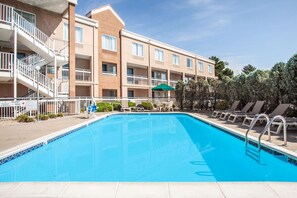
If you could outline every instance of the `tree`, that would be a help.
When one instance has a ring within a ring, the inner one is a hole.
[[[195,109],[194,108],[195,101],[197,97],[197,89],[196,82],[194,80],[190,80],[186,86],[185,89],[185,96],[187,103],[191,110]]]
[[[282,62],[278,62],[280,63],[276,63],[270,71],[269,74],[269,81],[270,101],[271,105],[270,109],[274,109],[276,106],[285,101],[288,97],[286,93],[285,70],[285,66],[286,64]]]
[[[222,80],[224,76],[226,76],[230,78],[233,78],[234,74],[234,72],[229,68],[225,68],[221,73],[221,78]]]
[[[210,79],[209,82],[210,88],[209,92],[210,90],[210,95],[211,93],[213,97],[213,101],[212,104],[213,108],[216,106],[217,100],[220,96],[220,94],[219,93],[222,82],[220,80],[216,79]]]
[[[297,105],[297,54],[295,54],[295,55],[291,57],[287,63],[285,68],[286,84],[288,96],[288,100],[287,102]]]
[[[182,110],[183,108],[183,106],[185,98],[185,85],[183,81],[178,81],[175,88],[176,100],[179,104],[179,106]]]
[[[247,75],[256,70],[257,69],[253,66],[249,64],[248,65],[243,67],[242,72]]]
[[[196,84],[197,89],[197,93],[198,105],[197,103],[198,108],[202,110],[205,106],[207,106],[208,101],[207,98],[208,100],[209,86],[208,81],[202,78],[198,78]]]
[[[228,63],[221,60],[219,60],[221,59],[215,56],[210,56],[212,57],[208,58],[214,61],[215,61],[215,76],[216,76],[221,80],[222,71],[226,68],[224,67],[228,65]]]

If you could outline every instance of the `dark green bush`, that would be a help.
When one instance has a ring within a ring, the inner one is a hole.
[[[61,113],[58,113],[57,116],[58,117],[62,117],[65,116]]]
[[[152,110],[153,108],[153,106],[151,102],[142,102],[142,106],[147,110]]]
[[[57,115],[55,114],[48,114],[48,117],[52,119],[55,118],[57,118]]]
[[[33,122],[34,120],[34,119],[25,114],[23,115],[21,115],[16,118],[17,121],[20,122]]]
[[[112,104],[105,102],[99,102],[101,103],[97,103],[97,112],[105,112],[112,111]]]
[[[113,103],[112,101],[113,110],[120,111],[121,109],[121,102],[115,101]]]
[[[49,116],[48,115],[40,114],[39,116],[39,120],[48,120],[49,118]],[[37,115],[36,118],[37,120]]]
[[[221,101],[217,101],[215,108],[217,110],[224,110],[228,109],[228,105],[229,106],[227,101],[225,100],[219,100]]]
[[[128,102],[128,107],[135,107],[136,105],[136,103],[134,102]]]

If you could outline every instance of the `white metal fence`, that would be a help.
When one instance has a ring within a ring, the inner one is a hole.
[[[33,117],[37,115],[37,105],[39,105],[39,114],[57,114],[59,113],[65,115],[76,115],[81,113],[85,111],[88,106],[89,106],[93,100],[97,103],[102,102],[107,102],[111,103],[117,101],[123,106],[127,106],[129,101],[137,103],[136,105],[140,104],[143,102],[148,102],[157,103],[167,102],[170,100],[175,101],[174,97],[170,99],[166,98],[72,98],[52,98],[46,99],[48,98],[42,98],[37,102],[36,98],[30,97],[32,98],[19,98],[15,99],[11,98],[4,98],[0,99],[0,120],[11,120],[15,118],[20,115],[26,114],[29,116]]]

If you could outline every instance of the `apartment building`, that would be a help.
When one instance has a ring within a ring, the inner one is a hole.
[[[0,0],[0,98],[35,97],[38,87],[40,94],[47,97],[163,97],[164,92],[152,92],[151,88],[161,83],[165,83],[174,87],[178,80],[186,81],[200,77],[206,78],[214,78],[213,61],[203,57],[152,39],[125,30],[125,23],[111,6],[107,5],[91,11],[85,16],[75,14],[76,0],[60,0],[50,1],[28,0]],[[174,92],[170,95],[175,97]]]
[[[202,78],[206,79],[215,77],[214,72],[214,63],[213,61],[198,55],[152,39],[123,29],[121,32],[122,46],[122,89],[123,97],[168,97],[167,92],[152,92],[152,88],[162,83],[175,87],[177,81],[182,80],[187,83],[190,79],[197,80],[197,78]],[[175,97],[174,92],[172,92],[170,97]]]

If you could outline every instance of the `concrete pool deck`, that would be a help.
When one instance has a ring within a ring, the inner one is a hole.
[[[109,183],[101,182],[18,182],[12,183],[0,183],[0,197],[100,197],[104,198],[113,197],[133,198],[156,197],[180,198],[217,197],[291,197],[297,197],[297,183],[259,182],[197,182],[171,182],[167,183],[133,182],[111,182]],[[0,152],[4,152],[9,149],[36,139],[55,133],[55,132],[78,124],[82,124],[89,120],[84,119],[82,114],[78,116],[69,116],[36,123],[19,123],[12,121],[0,122]],[[192,113],[192,115],[197,116],[228,127],[244,134],[247,127],[241,127],[239,123],[233,124],[227,124],[223,121],[213,118],[209,118],[208,114],[198,113]],[[292,133],[290,135],[289,143],[286,148],[296,152],[297,147],[296,134]],[[281,139],[274,135],[271,140],[277,144],[281,144]],[[257,131],[262,128],[257,127],[250,135],[257,137],[258,133]],[[99,113],[98,116],[102,116],[110,113]]]
[[[108,183],[100,182],[102,183],[91,182],[93,183],[65,182],[58,183],[56,182],[47,182],[43,183],[37,182],[29,182],[25,183],[0,183],[0,197],[14,198],[17,197],[40,197],[83,198],[205,198],[209,197],[218,198],[222,197],[233,198],[297,198],[297,183],[275,183],[271,182],[259,183],[233,182],[217,182],[199,183],[195,182],[191,183],[186,182],[152,183],[148,182],[144,183],[119,182]]]

